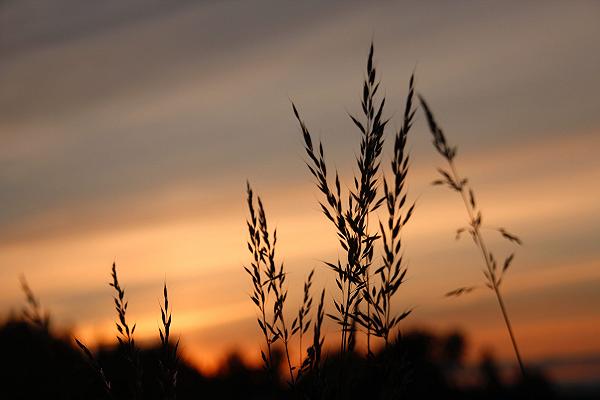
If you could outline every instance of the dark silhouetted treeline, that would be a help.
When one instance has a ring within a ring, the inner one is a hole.
[[[464,366],[465,341],[461,334],[439,335],[421,331],[404,334],[383,352],[376,352],[369,358],[357,353],[324,356],[323,367],[315,374],[304,376],[293,389],[285,381],[284,368],[276,368],[282,375],[274,377],[262,368],[248,365],[237,355],[231,354],[213,377],[204,375],[183,359],[178,360],[176,398],[181,399],[393,399],[401,398],[416,399],[426,398],[443,399],[507,399],[522,398],[555,399],[568,397],[558,395],[551,383],[540,375],[533,375],[513,384],[504,383],[492,358],[484,358],[478,370],[468,369]],[[12,318],[0,326],[0,352],[2,356],[1,397],[7,399],[103,399],[107,398],[130,399],[131,372],[123,345],[99,349],[95,355],[111,384],[111,395],[106,394],[96,371],[69,335],[55,335],[50,330],[20,319]],[[140,349],[143,393],[145,399],[165,399],[161,389],[159,364],[161,343],[153,347]],[[281,367],[284,359],[280,350],[275,350],[273,359],[275,364]],[[459,383],[466,380],[469,384]]]

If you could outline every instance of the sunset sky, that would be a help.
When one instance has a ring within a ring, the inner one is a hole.
[[[318,209],[319,196],[305,164],[300,132],[291,110],[290,99],[299,107],[311,131],[324,142],[328,158],[349,185],[360,138],[347,113],[359,113],[361,83],[370,40],[375,42],[375,59],[394,127],[399,127],[409,75],[415,70],[417,91],[426,97],[451,142],[459,146],[458,166],[472,180],[488,226],[509,228],[524,239],[502,289],[526,363],[552,359],[593,361],[600,372],[600,2],[483,2],[219,1],[63,0],[51,2],[21,0],[0,2],[0,315],[6,316],[24,305],[18,277],[23,273],[61,331],[69,329],[89,343],[108,342],[114,337],[112,292],[108,284],[112,262],[116,260],[140,339],[157,337],[162,283],[167,279],[173,304],[173,328],[180,336],[185,356],[209,369],[232,347],[256,358],[260,341],[248,280],[241,266],[251,262],[246,246],[245,182],[248,178],[264,200],[271,223],[278,227],[279,255],[288,267],[291,302],[295,309],[307,271],[316,268],[317,285],[335,293],[333,277],[320,260],[336,260],[338,249],[335,233]],[[490,347],[500,359],[512,362],[512,350],[492,293],[482,289],[460,299],[445,299],[445,291],[482,282],[480,256],[469,240],[455,241],[453,232],[466,221],[459,196],[430,184],[443,160],[434,151],[423,114],[419,111],[409,140],[412,162],[408,180],[410,197],[418,202],[414,217],[403,234],[409,277],[396,299],[398,308],[415,308],[403,328],[422,327],[442,330],[459,329],[465,332],[474,358]],[[506,255],[515,249],[490,229],[485,232],[497,254]],[[328,324],[328,341],[337,337],[334,325]],[[384,160],[386,168],[392,148],[386,146]]]

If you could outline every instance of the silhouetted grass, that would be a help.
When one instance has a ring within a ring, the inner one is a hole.
[[[377,399],[492,399],[496,398],[519,399],[596,399],[597,393],[591,392],[586,396],[558,396],[551,385],[538,375],[507,385],[500,377],[498,367],[492,357],[484,359],[480,367],[466,371],[470,376],[479,378],[480,385],[457,386],[453,377],[456,370],[462,370],[465,347],[457,334],[433,334],[423,331],[404,334],[400,340],[391,341],[390,345],[368,358],[353,354],[344,361],[349,364],[353,379],[346,383],[349,387],[347,400],[370,398]],[[85,360],[85,355],[75,347],[70,337],[58,335],[52,331],[45,332],[26,320],[10,320],[0,322],[0,353],[5,367],[0,375],[1,399],[108,399],[97,379],[95,372]],[[258,400],[293,399],[334,399],[337,374],[341,358],[326,357],[319,370],[318,379],[311,373],[298,381],[301,391],[277,384],[268,378],[263,368],[257,368],[247,364],[233,353],[228,357],[215,376],[206,377],[182,358],[178,366],[177,397],[181,399],[254,399]],[[115,399],[131,399],[131,395],[120,388],[126,387],[128,376],[126,372],[127,366],[119,346],[101,348],[95,355],[115,385]],[[158,368],[163,346],[158,342],[152,347],[140,347],[140,358],[144,371],[144,398],[150,400],[163,400],[164,395],[159,386],[160,372]],[[285,363],[282,357],[275,354],[275,363]]]
[[[380,220],[379,225],[382,238],[383,252],[382,261],[383,265],[375,270],[374,275],[379,277],[379,282],[369,290],[368,284],[364,294],[368,304],[372,306],[372,313],[367,315],[361,314],[360,322],[364,326],[372,327],[374,335],[383,338],[386,346],[389,344],[391,332],[400,322],[410,314],[410,309],[399,314],[393,314],[391,300],[403,282],[407,271],[403,264],[401,231],[412,215],[415,206],[414,202],[407,208],[407,197],[405,185],[409,167],[409,157],[405,150],[406,146],[408,133],[411,128],[415,112],[412,106],[414,93],[414,76],[411,75],[402,126],[395,135],[394,146],[394,151],[391,163],[391,168],[393,179],[390,184],[385,177],[383,193],[388,216],[387,227]]]
[[[323,214],[335,226],[340,245],[345,254],[345,259],[338,259],[336,263],[324,262],[337,274],[336,281],[340,296],[332,301],[336,312],[326,314],[341,327],[340,352],[344,353],[353,349],[355,343],[356,323],[360,324],[366,331],[367,353],[371,353],[371,335],[379,336],[388,344],[391,331],[411,312],[409,310],[396,315],[391,309],[391,302],[406,274],[406,269],[402,262],[400,232],[413,213],[414,205],[406,202],[405,182],[409,166],[409,159],[405,149],[407,137],[415,113],[413,109],[414,79],[411,75],[402,126],[395,136],[391,170],[394,180],[390,183],[381,175],[381,157],[384,144],[384,133],[389,120],[383,116],[386,98],[376,99],[380,84],[373,61],[374,49],[370,46],[361,100],[362,118],[349,116],[360,132],[360,152],[356,159],[358,172],[348,190],[347,196],[342,193],[339,174],[336,170],[333,187],[329,182],[327,164],[322,143],[315,147],[311,133],[301,118],[296,105],[292,103],[293,112],[300,126],[308,159],[306,165],[316,181],[316,186],[325,199],[320,204]],[[389,217],[386,227],[379,221],[379,232],[372,232],[368,222],[378,219],[375,213],[382,204],[386,205]],[[375,246],[379,243],[383,246],[383,255],[381,263],[374,261]],[[375,262],[375,272],[370,271]]]
[[[304,335],[310,328],[312,321],[310,318],[310,313],[312,305],[312,296],[310,292],[310,289],[312,285],[312,279],[314,274],[314,270],[311,270],[304,285],[303,296],[303,300],[296,317],[293,321],[291,327],[293,335],[297,333],[299,345],[299,360],[303,360],[303,355],[304,349],[302,340]]]
[[[277,238],[276,229],[270,234],[266,214],[261,198],[257,197],[258,210],[255,205],[253,190],[248,182],[247,187],[247,201],[249,216],[247,222],[249,237],[248,248],[253,258],[250,268],[244,266],[245,270],[252,279],[253,291],[251,298],[259,313],[257,320],[260,329],[265,339],[266,351],[261,350],[261,356],[265,366],[272,376],[276,375],[273,365],[273,345],[279,341],[283,344],[289,375],[289,384],[294,387],[299,377],[317,366],[320,358],[322,342],[320,338],[323,308],[321,302],[317,317],[317,326],[315,330],[317,337],[316,342],[306,350],[307,356],[304,360],[302,338],[311,326],[310,312],[312,305],[312,296],[310,292],[314,271],[310,272],[304,285],[304,292],[303,301],[296,316],[293,320],[290,327],[286,323],[286,303],[288,291],[285,285],[286,274],[283,262],[277,267],[275,260],[275,250]],[[298,338],[300,351],[299,366],[293,365],[290,353],[291,342],[294,337]],[[272,306],[272,311],[267,310]]]
[[[143,392],[142,383],[143,371],[139,356],[139,350],[136,345],[134,335],[136,327],[135,323],[131,326],[127,319],[127,311],[128,303],[125,299],[125,291],[120,285],[117,274],[116,263],[112,264],[112,282],[108,284],[115,289],[116,294],[114,298],[115,308],[118,318],[116,322],[116,327],[118,332],[117,339],[124,351],[125,356],[131,367],[133,376],[132,383],[131,394],[134,399],[143,398]]]
[[[457,171],[455,160],[457,148],[449,145],[443,132],[436,122],[433,115],[424,99],[420,97],[421,104],[426,116],[430,130],[433,136],[433,143],[438,153],[442,155],[448,164],[449,170],[438,169],[442,179],[434,181],[434,185],[446,185],[452,190],[460,194],[467,212],[469,223],[468,227],[457,229],[457,239],[464,230],[469,233],[482,255],[485,267],[483,271],[486,281],[486,286],[494,292],[504,319],[521,372],[525,376],[525,369],[506,308],[500,291],[500,287],[505,274],[514,258],[514,252],[505,258],[502,267],[498,266],[496,259],[488,247],[481,232],[483,221],[482,213],[477,204],[474,193],[468,182],[468,179],[462,177]],[[519,245],[523,244],[518,237],[508,232],[503,228],[497,229],[504,238]],[[452,291],[446,295],[455,296],[470,292],[476,287],[463,287]]]
[[[120,351],[127,363],[127,389],[123,395],[117,392],[111,381],[107,378],[105,370],[98,359],[83,342],[75,337],[75,342],[85,355],[88,362],[97,374],[106,395],[110,398],[121,397],[138,399],[147,397],[143,392],[144,370],[140,357],[140,350],[136,344],[134,336],[136,324],[130,325],[127,316],[128,302],[125,298],[125,290],[119,282],[116,263],[112,263],[111,275],[112,281],[108,284],[116,291],[113,299],[117,316],[115,323]],[[161,345],[160,357],[157,361],[159,374],[158,379],[162,399],[171,400],[176,399],[176,391],[179,359],[178,355],[179,339],[174,346],[170,344],[172,316],[169,304],[168,291],[166,281],[163,286],[163,303],[160,307],[162,327],[159,327],[159,334]]]
[[[495,293],[523,374],[518,385],[511,387],[502,384],[493,359],[484,360],[481,367],[483,385],[465,389],[454,383],[455,373],[461,367],[464,341],[457,333],[442,338],[422,332],[400,335],[399,324],[412,310],[396,311],[392,304],[407,274],[403,253],[402,231],[413,215],[415,204],[408,199],[407,182],[410,160],[406,145],[414,118],[414,74],[410,77],[401,126],[393,135],[393,151],[388,173],[382,165],[386,129],[390,120],[384,116],[385,98],[378,99],[379,82],[374,64],[374,48],[370,45],[361,97],[362,116],[349,116],[360,133],[360,150],[356,158],[357,173],[345,192],[338,171],[331,180],[322,143],[316,145],[295,104],[291,106],[302,131],[308,167],[323,198],[320,203],[323,214],[334,225],[343,255],[335,262],[324,262],[336,275],[337,296],[333,298],[333,310],[327,311],[324,289],[320,290],[319,302],[315,311],[312,297],[314,270],[310,271],[304,283],[302,300],[296,313],[290,313],[285,264],[276,261],[277,232],[270,230],[263,202],[247,183],[248,247],[252,257],[249,267],[244,267],[252,282],[251,299],[257,310],[257,323],[264,339],[261,355],[264,364],[261,370],[250,367],[233,354],[216,377],[208,380],[179,357],[179,341],[172,341],[172,313],[166,281],[163,286],[158,345],[152,349],[140,349],[135,338],[136,323],[131,324],[125,290],[118,278],[116,262],[112,264],[110,285],[114,290],[118,346],[113,350],[101,350],[93,354],[83,342],[75,338],[79,351],[68,341],[63,342],[50,331],[50,318],[25,280],[21,280],[27,303],[20,321],[7,322],[0,329],[0,344],[17,367],[30,372],[29,360],[49,361],[58,353],[64,370],[79,369],[93,382],[86,386],[74,378],[70,384],[78,391],[88,385],[95,394],[64,396],[65,388],[48,390],[49,398],[94,398],[153,399],[198,398],[306,399],[491,398],[553,398],[551,387],[540,376],[526,375],[500,289],[503,278],[515,256],[509,255],[500,267],[481,234],[482,215],[467,179],[458,174],[455,163],[456,147],[450,146],[424,100],[420,99],[432,134],[434,146],[447,162],[449,170],[440,169],[441,178],[433,183],[446,185],[462,196],[470,224],[456,232],[468,232],[484,258],[486,285]],[[325,314],[340,327],[340,353],[325,354],[323,324]],[[354,352],[357,336],[362,331],[366,337],[367,353]],[[35,377],[50,387],[57,379],[53,370]],[[520,245],[521,239],[499,227],[500,235]],[[462,287],[446,294],[453,297],[472,291],[476,287]],[[38,388],[25,388],[37,398],[42,398]],[[292,360],[291,354],[298,345],[298,363]],[[383,345],[378,348],[371,342],[376,339]],[[20,347],[12,350],[11,342],[19,343]]]
[[[163,288],[163,297],[164,303],[160,306],[162,327],[158,329],[161,343],[161,356],[159,362],[159,367],[161,374],[161,381],[160,379],[161,389],[165,400],[172,400],[176,398],[177,372],[179,340],[172,346],[170,343],[170,331],[172,320],[171,308],[169,308],[168,289],[165,281]]]

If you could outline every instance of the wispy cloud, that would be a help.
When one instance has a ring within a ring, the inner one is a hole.
[[[116,258],[132,291],[132,306],[150,333],[156,305],[153,299],[165,276],[174,285],[173,296],[187,322],[185,328],[202,338],[211,329],[243,325],[248,312],[235,308],[247,301],[241,268],[245,255],[243,184],[248,177],[257,184],[280,228],[281,250],[299,282],[305,270],[334,255],[335,233],[323,229],[311,183],[302,163],[300,138],[290,112],[289,98],[301,105],[310,127],[323,138],[343,175],[349,171],[358,139],[344,113],[356,110],[363,61],[370,38],[376,40],[376,58],[392,108],[399,110],[408,76],[416,68],[419,90],[429,95],[450,136],[460,146],[461,156],[490,219],[514,227],[527,240],[513,275],[515,302],[522,302],[524,311],[533,300],[519,297],[520,288],[530,286],[534,271],[558,291],[534,292],[546,300],[551,292],[558,303],[581,289],[585,280],[597,277],[590,268],[600,257],[595,240],[600,235],[597,180],[600,176],[598,104],[600,59],[598,4],[551,2],[544,7],[518,2],[493,5],[468,2],[381,2],[371,7],[357,2],[206,2],[120,1],[88,2],[60,0],[51,7],[35,1],[11,1],[0,4],[0,246],[0,289],[9,308],[21,301],[15,276],[24,271],[57,313],[60,321],[75,321],[90,332],[110,317],[110,294],[105,284],[109,265]],[[409,190],[420,198],[413,225],[407,231],[412,286],[427,281],[433,294],[408,289],[408,302],[425,306],[427,315],[448,309],[440,296],[454,284],[473,278],[470,251],[453,241],[453,228],[463,221],[441,193],[429,187],[436,161],[420,119],[411,140],[413,159]],[[235,280],[237,286],[225,295],[211,288]],[[584,307],[589,299],[573,296],[573,304]],[[79,320],[81,307],[89,308],[90,319]],[[444,268],[454,271],[431,281]],[[227,314],[222,321],[211,317],[214,313]],[[433,253],[426,243],[437,243]]]

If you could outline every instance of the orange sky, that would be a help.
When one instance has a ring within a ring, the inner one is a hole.
[[[330,159],[348,178],[359,141],[345,112],[357,112],[361,76],[369,39],[375,37],[377,62],[396,127],[408,76],[416,69],[418,90],[427,96],[450,140],[459,146],[459,169],[470,177],[490,226],[507,226],[525,239],[505,284],[506,301],[526,360],[600,354],[600,205],[600,164],[599,67],[600,7],[594,3],[549,2],[544,9],[515,2],[498,7],[468,3],[408,3],[402,6],[385,2],[369,7],[359,3],[296,4],[220,2],[142,7],[139,1],[78,7],[70,0],[61,0],[63,12],[26,1],[0,4],[0,186],[0,297],[4,316],[23,304],[17,277],[24,273],[60,328],[69,328],[88,342],[112,340],[114,315],[108,283],[111,262],[116,259],[140,338],[156,337],[162,281],[167,278],[174,307],[174,330],[180,335],[186,355],[202,366],[212,366],[227,349],[237,347],[249,356],[257,356],[259,337],[249,296],[250,284],[241,266],[249,262],[245,241],[245,179],[250,179],[265,201],[270,219],[278,228],[279,252],[290,272],[291,302],[297,301],[305,274],[316,267],[318,287],[333,288],[332,276],[318,260],[332,260],[337,254],[335,234],[317,208],[318,195],[304,165],[300,136],[289,106],[290,97],[300,105],[312,131],[324,140]],[[444,299],[447,290],[482,281],[478,255],[468,240],[455,242],[454,230],[465,223],[460,201],[450,192],[429,186],[441,161],[434,152],[421,113],[409,139],[413,161],[408,184],[418,208],[404,235],[410,275],[397,300],[397,306],[416,309],[405,325],[465,330],[475,356],[480,348],[492,346],[501,358],[511,359],[510,345],[492,294],[482,290],[462,299]],[[489,240],[500,255],[513,249],[490,231]],[[328,338],[336,337],[331,324]]]

